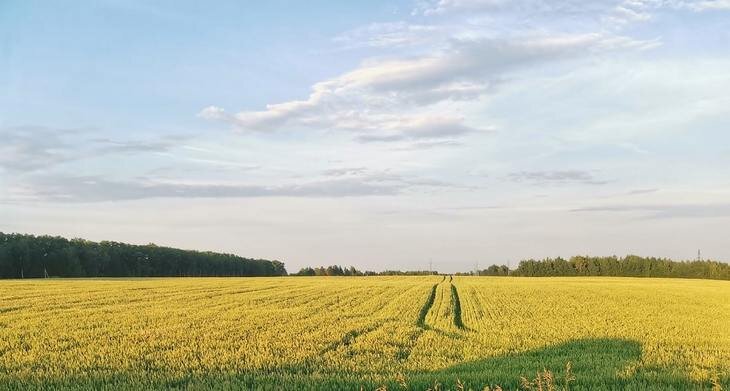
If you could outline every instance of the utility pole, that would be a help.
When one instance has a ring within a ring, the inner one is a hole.
[[[429,274],[433,274],[432,261],[431,257],[429,260]]]

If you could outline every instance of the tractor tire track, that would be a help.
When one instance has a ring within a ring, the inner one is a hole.
[[[465,329],[462,319],[461,308],[461,304],[457,288],[453,283],[450,283],[451,287],[451,296],[453,320],[454,325],[459,329]]]
[[[437,283],[432,286],[426,300],[420,310],[416,323],[417,328],[411,333],[407,341],[396,354],[396,358],[401,362],[404,362],[408,360],[411,354],[413,349],[417,344],[419,339],[424,332],[432,328],[426,324],[426,318],[434,305],[438,288],[439,285],[445,282],[447,276],[443,276],[443,278]]]
[[[426,329],[427,327],[425,323],[426,317],[428,313],[432,307],[435,301],[437,288],[440,282],[433,285],[429,296],[419,312],[419,316],[417,321],[417,325],[422,329]]]

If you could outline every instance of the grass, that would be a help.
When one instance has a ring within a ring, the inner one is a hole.
[[[618,278],[542,278],[430,277],[290,278],[218,278],[0,281],[0,389],[276,389],[402,389],[419,390],[496,389],[555,389],[586,390],[618,389],[647,390],[728,388],[730,372],[730,282],[719,281]]]

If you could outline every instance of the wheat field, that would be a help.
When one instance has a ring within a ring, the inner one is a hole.
[[[15,280],[0,282],[0,389],[249,389],[416,390],[551,389],[591,390],[600,389],[721,389],[730,383],[730,282],[674,279],[608,278],[531,278],[426,276],[422,277],[338,277]]]

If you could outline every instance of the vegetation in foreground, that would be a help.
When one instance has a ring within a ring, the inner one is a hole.
[[[546,380],[561,388],[566,378],[570,390],[630,389],[634,390],[709,389],[730,383],[730,303],[730,285],[726,281],[613,278],[515,278],[419,276],[415,277],[331,278],[276,278],[85,280],[0,281],[0,389],[135,389],[168,388],[201,389],[378,389],[442,390],[469,389],[547,389]]]

